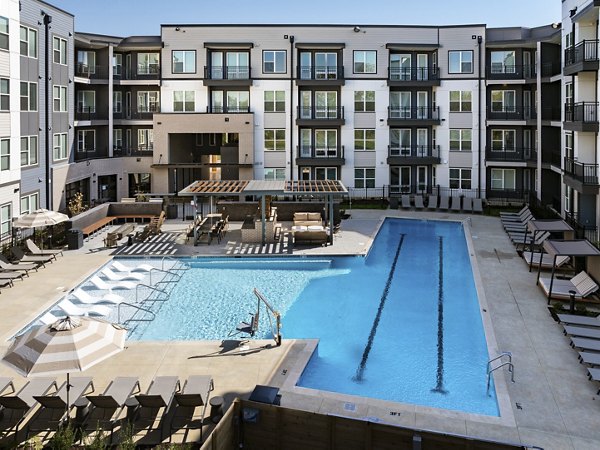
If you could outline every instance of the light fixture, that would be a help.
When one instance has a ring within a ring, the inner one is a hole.
[[[551,25],[553,29],[558,29],[560,27],[560,23],[555,23],[557,22],[551,24]]]
[[[225,122],[229,122],[229,118],[227,117],[225,117],[224,120]]]
[[[361,28],[358,26],[355,26],[353,30],[356,34],[357,33],[361,31]]]
[[[576,7],[570,10],[570,17],[572,18],[577,12],[577,7]]]

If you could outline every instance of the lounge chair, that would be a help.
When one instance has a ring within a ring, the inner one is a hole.
[[[26,255],[21,248],[17,247],[12,247],[11,250],[16,259],[20,263],[36,263],[41,266],[45,268],[45,263],[52,262],[53,259],[55,259],[54,257],[42,256],[38,256]]]
[[[600,369],[598,368],[588,368],[588,376],[590,380],[595,381],[600,381]],[[600,388],[597,393],[598,396],[600,393]]]
[[[106,267],[101,271],[104,276],[111,281],[115,282],[119,282],[125,280],[133,280],[140,281],[144,279],[144,275],[138,273],[118,274],[113,271],[110,268]]]
[[[3,395],[4,391],[8,389],[9,387],[11,388],[11,392],[9,393],[14,393],[15,391],[14,385],[12,379],[13,378],[5,377],[0,377],[0,395]]]
[[[181,390],[180,382],[178,376],[159,376],[154,378],[148,390],[145,394],[138,394],[134,396],[139,405],[135,411],[134,424],[136,429],[146,429],[149,431],[161,429],[160,442],[162,441],[162,428],[160,422],[162,415],[158,416],[161,408],[165,414],[176,392]]]
[[[595,366],[600,366],[600,353],[590,352],[579,352],[579,358],[580,362],[587,364],[589,364]]]
[[[533,219],[535,219],[534,218],[533,214],[529,211],[518,217],[505,218],[501,218],[501,222],[502,222],[504,226],[512,224],[524,224]]]
[[[582,327],[571,325],[563,325],[564,331],[566,335],[570,336],[587,338],[596,339],[600,339],[600,329],[595,328],[591,327]]]
[[[474,198],[473,201],[473,212],[476,213],[483,213],[483,203],[482,199],[478,198]]]
[[[600,327],[600,319],[597,317],[582,316],[569,314],[558,314],[557,316],[561,323],[565,324],[581,326],[585,326]]]
[[[526,251],[522,253],[522,257],[528,265],[532,267],[537,267],[541,265],[542,270],[543,269],[552,269],[554,262],[554,257],[546,253],[541,253],[541,264],[540,263],[540,253],[537,252]],[[562,266],[570,261],[570,257],[565,255],[559,255],[556,259],[556,265],[553,267],[557,268]]]
[[[416,210],[422,210],[424,209],[423,196],[421,195],[415,195],[414,200],[414,206]]]
[[[141,272],[150,272],[156,268],[148,264],[143,263],[136,266],[131,269],[118,261],[114,260],[113,259],[112,268],[119,272],[126,272],[126,273],[138,271]]]
[[[401,198],[401,204],[403,209],[410,209],[411,207],[410,196],[408,195],[402,195]]]
[[[441,195],[438,209],[445,211],[447,211],[449,208],[449,202],[450,198],[447,196],[442,196]]]
[[[211,391],[215,390],[212,377],[207,375],[193,375],[188,378],[181,392],[175,394],[174,399],[175,408],[170,426],[171,431],[171,435],[177,430],[185,429],[183,430],[198,428],[200,429],[200,442],[203,442],[203,436],[202,427]],[[195,414],[196,407],[202,407],[201,413],[197,416]]]
[[[470,213],[469,214],[473,212],[473,199],[469,197],[465,197],[463,200],[462,210],[466,213]]]
[[[20,271],[24,271],[27,276],[29,271],[33,270],[38,271],[38,266],[34,263],[16,263],[18,264],[11,263],[3,257],[0,260],[0,269],[5,270]]]
[[[57,389],[55,378],[50,378],[45,377],[41,378],[34,378],[30,381],[16,394],[0,396],[0,404],[3,408],[3,413],[0,417],[0,436],[5,436],[14,430],[15,440],[16,440],[20,424],[22,423],[36,404],[34,396],[43,395],[49,392],[52,388]]]
[[[25,240],[25,244],[28,250],[32,255],[41,256],[54,256],[55,260],[57,255],[63,255],[63,249],[41,249],[30,239]]]
[[[101,297],[95,297],[91,295],[79,288],[76,288],[72,293],[75,298],[80,302],[85,304],[92,305],[103,302],[114,304],[119,304],[125,301],[123,297],[116,294],[110,293],[106,294]]]
[[[13,281],[17,279],[23,280],[23,278],[25,274],[24,273],[20,273],[13,271],[0,271],[0,280],[11,280]]]
[[[109,294],[113,289],[134,289],[138,284],[128,281],[122,281],[115,284],[109,284],[107,283],[96,275],[94,275],[89,281],[97,288],[101,290],[108,290]]]
[[[437,209],[438,201],[438,196],[434,195],[430,195],[428,199],[427,209],[430,210],[435,210]]]
[[[527,245],[541,245],[551,234],[548,232],[537,233],[534,240],[533,233],[512,233],[508,233],[508,234],[512,242],[516,245],[522,244]]]
[[[38,320],[43,324],[45,325],[49,325],[54,323],[61,319],[62,318],[56,316],[52,313],[48,311],[49,312],[44,313]]]
[[[570,300],[570,291],[575,291],[575,299],[582,299],[597,291],[599,287],[596,283],[585,271],[582,271],[569,280],[555,279],[540,277],[538,281],[540,286],[549,299],[555,299]],[[552,281],[552,290],[550,293],[550,284]]]
[[[528,205],[525,205],[520,211],[516,212],[508,212],[504,211],[499,213],[500,217],[502,218],[506,217],[507,218],[513,217],[517,217],[529,211],[529,209]]]
[[[74,304],[69,299],[64,299],[57,305],[66,315],[71,316],[86,316],[90,315],[105,316],[109,315],[111,311],[111,308],[101,305],[94,305],[87,307],[83,308]]]
[[[452,196],[451,199],[451,210],[457,212],[461,211],[461,198],[458,196]]]
[[[0,287],[13,287],[14,285],[13,280],[11,279],[0,279]]]
[[[591,351],[600,352],[600,340],[578,337],[571,337],[571,345],[572,347]]]

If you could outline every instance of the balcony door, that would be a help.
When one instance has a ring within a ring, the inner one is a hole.
[[[417,119],[424,119],[428,118],[428,95],[427,91],[418,91],[417,94]]]
[[[337,157],[337,130],[315,130],[315,157]]]
[[[428,66],[428,54],[417,54],[417,80],[421,81],[429,79]]]
[[[406,91],[402,91],[398,92],[390,92],[390,118],[411,119],[411,93]]]
[[[300,100],[300,119],[312,119],[312,95],[311,91],[301,91]]]
[[[411,71],[412,61],[411,54],[391,54],[390,57],[390,77],[392,80],[407,81],[411,79]]]
[[[315,79],[337,79],[337,53],[331,52],[318,52],[314,54],[315,62]]]
[[[417,129],[417,149],[416,149],[418,157],[427,157],[428,135],[428,129]]]
[[[224,79],[224,72],[223,67],[224,63],[223,58],[223,52],[211,52],[211,79]]]
[[[427,192],[428,180],[427,166],[417,166],[417,192],[419,193]]]
[[[249,79],[249,53],[245,52],[227,52],[226,56],[227,60],[227,70],[226,79]]]
[[[333,91],[316,91],[315,94],[315,103],[316,107],[315,112],[315,118],[320,119],[333,119],[337,118],[337,92]]]
[[[305,158],[311,158],[312,134],[312,130],[308,129],[300,129],[300,157]]]

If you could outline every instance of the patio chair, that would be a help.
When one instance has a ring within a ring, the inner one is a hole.
[[[126,273],[138,271],[141,272],[150,272],[155,269],[152,265],[142,263],[132,268],[130,268],[119,262],[120,261],[113,260],[112,265],[113,269],[119,272],[126,272]]]
[[[529,209],[528,205],[525,205],[520,211],[516,212],[510,212],[504,211],[499,213],[500,217],[503,218],[509,218],[521,216],[523,214],[529,211]]]
[[[134,280],[139,281],[143,280],[145,276],[142,274],[138,273],[118,274],[113,271],[110,268],[106,267],[101,271],[104,276],[109,280],[115,282],[119,282],[125,280]]]
[[[450,198],[447,196],[441,196],[440,199],[440,201],[438,209],[443,211],[447,211],[449,208],[449,202]]]
[[[208,375],[193,375],[188,378],[181,392],[174,395],[174,405],[175,407],[170,425],[170,438],[178,430],[200,428],[200,442],[203,442],[203,424],[210,395],[214,388],[214,383],[212,377]],[[199,407],[203,407],[199,415],[195,415],[195,410]]]
[[[463,200],[462,211],[469,214],[473,212],[473,199],[469,197],[465,197]]]
[[[401,205],[403,209],[410,209],[411,207],[410,196],[405,194],[401,196]]]
[[[21,248],[15,246],[11,248],[11,252],[19,263],[35,263],[45,268],[45,263],[52,262],[55,257],[26,255]]]
[[[522,257],[529,266],[536,267],[541,266],[542,269],[552,269],[554,264],[554,256],[549,255],[546,253],[541,254],[541,265],[540,262],[540,253],[538,252],[526,251],[522,253]],[[556,259],[556,263],[555,268],[558,268],[566,264],[570,261],[570,257],[565,255],[559,255]]]
[[[563,325],[565,335],[576,337],[579,337],[595,339],[600,339],[600,329],[591,327],[584,327],[572,325]]]
[[[590,352],[579,352],[579,359],[581,363],[589,364],[595,366],[600,366],[600,353]]]
[[[90,315],[105,316],[109,315],[111,311],[111,308],[101,305],[94,305],[83,308],[73,303],[67,299],[63,299],[57,306],[68,316],[86,316]]]
[[[20,273],[13,271],[0,271],[0,280],[11,280],[13,281],[17,279],[23,280],[23,278],[25,275],[24,273]]]
[[[451,207],[450,209],[455,212],[460,212],[461,210],[461,198],[458,196],[452,196],[451,199]]]
[[[483,203],[482,199],[478,198],[474,198],[473,201],[473,212],[476,213],[483,213]]]
[[[25,243],[28,250],[32,255],[41,256],[53,256],[55,260],[57,255],[63,256],[63,249],[41,249],[30,239],[26,239]]]
[[[11,279],[0,279],[0,287],[4,287],[8,286],[9,287],[13,287],[14,285],[13,280]]]
[[[28,275],[29,271],[33,270],[38,271],[38,266],[34,263],[10,263],[3,255],[0,259],[0,269],[6,270],[19,271],[24,271]]]
[[[80,302],[84,304],[91,305],[97,304],[103,302],[114,304],[119,304],[125,301],[123,297],[116,294],[109,293],[104,295],[101,297],[95,297],[86,292],[79,288],[76,288],[72,293],[75,298]]]
[[[600,381],[600,368],[588,368],[588,376],[590,380],[595,381]],[[598,396],[600,393],[600,388],[597,393]]]
[[[161,422],[163,417],[170,405],[174,395],[181,390],[180,382],[178,376],[159,376],[154,378],[148,390],[145,394],[140,394],[134,395],[138,405],[134,413],[133,422],[135,429],[145,429],[149,432],[160,429],[160,443],[163,439]],[[163,414],[159,414],[162,408]]]
[[[416,210],[423,210],[424,208],[423,196],[421,195],[415,195],[414,200],[414,205]]]
[[[556,279],[551,280],[550,278],[540,277],[538,281],[540,286],[548,298],[556,299],[569,300],[571,295],[569,291],[575,291],[575,299],[582,299],[587,297],[599,289],[599,287],[596,283],[585,271],[581,271],[571,279],[567,280]],[[552,280],[552,292],[550,292],[550,284]]]
[[[580,349],[586,351],[591,351],[600,352],[600,340],[578,337],[571,337],[571,347]]]
[[[503,225],[512,224],[520,224],[525,223],[534,218],[533,213],[532,215],[531,211],[526,211],[526,212],[518,216],[512,217],[501,217],[501,221]]]
[[[133,289],[138,285],[130,281],[122,281],[115,284],[110,284],[101,279],[95,274],[89,281],[98,289],[103,290],[107,290],[112,293],[112,289],[124,289],[128,290]]]
[[[565,314],[558,314],[557,316],[561,323],[565,324],[583,326],[587,326],[600,327],[600,319],[597,317],[581,316],[577,315]]]
[[[428,199],[427,209],[430,210],[435,210],[437,209],[438,201],[438,196],[436,195],[430,195]]]

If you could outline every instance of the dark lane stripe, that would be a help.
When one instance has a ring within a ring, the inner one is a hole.
[[[370,334],[368,338],[367,344],[364,350],[363,355],[355,376],[352,380],[361,382],[363,379],[364,372],[369,355],[378,326],[384,306],[388,296],[400,251],[406,234],[401,234],[399,243],[390,270],[384,290],[380,300],[380,302],[377,313],[372,326]]]
[[[444,320],[444,295],[443,276],[444,272],[443,267],[443,237],[439,235],[439,260],[438,283],[438,331],[437,354],[437,372],[436,387],[432,389],[432,392],[436,392],[444,394],[448,392],[444,388],[444,332],[443,328]]]

